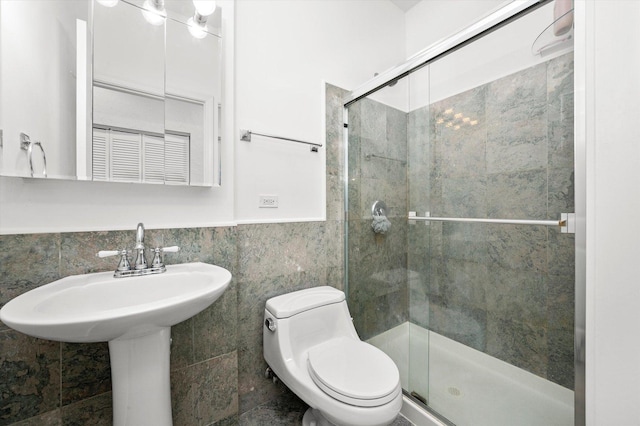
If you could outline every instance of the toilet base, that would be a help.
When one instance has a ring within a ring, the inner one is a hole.
[[[310,407],[305,413],[302,420],[302,426],[337,426],[325,418],[319,410]]]

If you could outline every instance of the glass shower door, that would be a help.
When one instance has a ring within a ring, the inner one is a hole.
[[[347,242],[346,255],[347,295],[354,324],[362,340],[368,341],[386,352],[396,363],[400,372],[403,388],[407,389],[410,375],[409,362],[409,274],[407,268],[407,251],[408,225],[406,220],[407,192],[407,117],[406,113],[407,97],[407,81],[401,81],[353,104],[347,108],[347,149],[346,174]]]
[[[409,75],[408,138],[408,211],[420,217],[442,218],[434,221],[409,221],[407,255],[408,275],[416,274],[417,279],[409,281],[410,353],[420,353],[424,347],[421,333],[427,334],[428,356],[410,358],[410,392],[423,393],[419,379],[427,371],[426,401],[431,409],[458,425],[573,425],[574,237],[557,227],[561,213],[573,213],[573,56],[570,42],[542,55],[532,49],[533,41],[554,17],[551,3],[442,58]],[[501,223],[505,220],[523,220],[535,223]],[[497,223],[482,223],[486,218]]]
[[[457,426],[510,425],[573,425],[575,235],[560,230],[560,214],[574,212],[573,175],[573,56],[570,36],[557,43],[537,36],[553,21],[553,2],[548,4],[416,70],[348,106],[346,202],[347,214],[347,290],[350,309],[360,337],[385,351],[398,365],[404,392]]]

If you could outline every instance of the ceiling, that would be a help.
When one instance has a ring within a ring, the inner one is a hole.
[[[398,7],[405,12],[420,2],[422,0],[389,0]]]

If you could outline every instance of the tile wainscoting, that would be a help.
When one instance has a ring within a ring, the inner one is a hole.
[[[228,290],[208,309],[172,328],[171,378],[174,424],[179,425],[230,424],[238,415],[288,391],[264,379],[261,327],[264,304],[269,297],[304,287],[323,285],[341,286],[340,246],[336,247],[337,224],[329,222],[312,222],[213,228],[147,230],[146,239],[150,246],[179,245],[181,252],[165,256],[167,264],[200,261],[220,265],[230,270],[234,277]],[[55,342],[29,337],[0,324],[0,424],[40,425],[111,424],[111,389],[108,347],[106,343],[83,344]],[[134,235],[133,231],[8,235],[0,236],[0,301],[4,303],[17,295],[63,276],[112,270],[115,259],[98,259],[95,255],[100,249],[128,246]]]

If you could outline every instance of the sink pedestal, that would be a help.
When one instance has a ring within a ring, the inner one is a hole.
[[[109,341],[109,345],[112,381],[113,413],[113,426],[151,425],[158,426],[172,426],[170,382],[170,327],[160,327],[142,335],[137,334],[129,338],[121,338]]]

